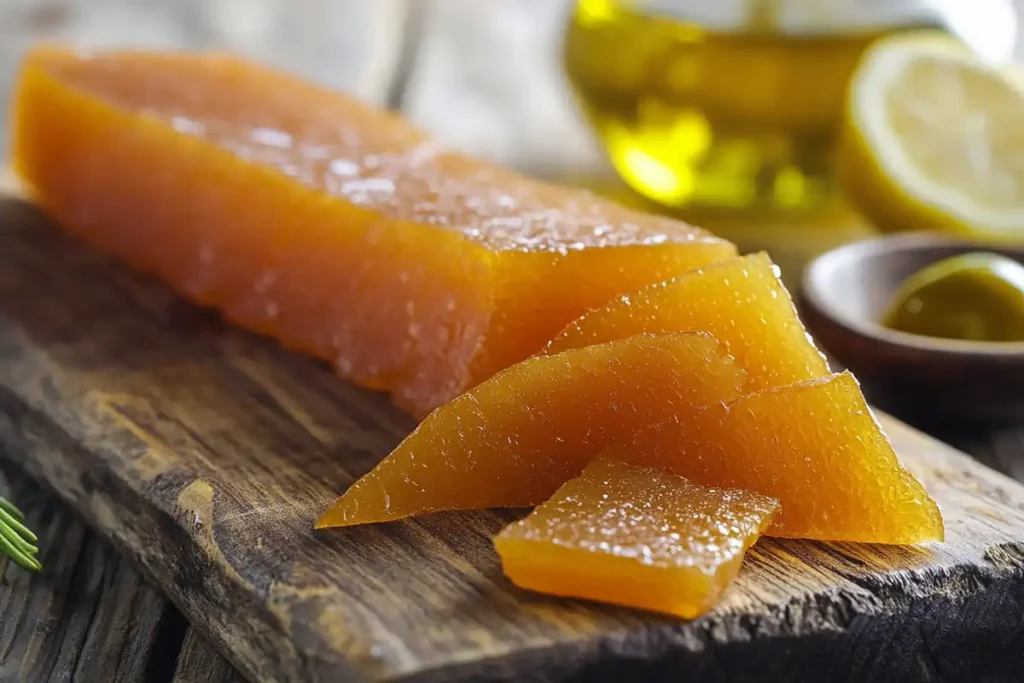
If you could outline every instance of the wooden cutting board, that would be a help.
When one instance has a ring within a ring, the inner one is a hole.
[[[949,542],[924,549],[763,539],[751,552],[737,583],[720,606],[703,619],[687,622],[583,602],[545,598],[518,590],[503,577],[489,538],[515,515],[511,512],[445,513],[406,522],[313,533],[312,520],[341,491],[388,452],[414,425],[379,396],[337,380],[328,368],[222,324],[215,315],[184,303],[159,284],[138,276],[58,234],[37,211],[15,200],[0,200],[0,449],[58,492],[137,563],[236,666],[254,681],[400,680],[679,680],[724,681],[750,675],[756,680],[1020,680],[1024,665],[1024,487],[886,416],[882,419],[903,458],[942,504]]]

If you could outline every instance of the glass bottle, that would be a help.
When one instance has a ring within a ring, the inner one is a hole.
[[[789,209],[818,207],[835,195],[830,163],[842,117],[847,83],[864,49],[880,35],[932,26],[952,32],[993,59],[1007,59],[1016,39],[1016,14],[1011,0],[684,0],[577,0],[567,29],[564,56],[568,78],[617,172],[637,191],[664,206],[747,210],[753,208]]]

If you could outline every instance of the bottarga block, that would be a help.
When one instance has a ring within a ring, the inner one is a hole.
[[[13,166],[44,210],[74,235],[166,281],[198,303],[218,309],[230,321],[275,338],[288,347],[331,361],[341,375],[367,387],[389,391],[397,404],[420,417],[503,368],[536,353],[570,320],[620,294],[704,264],[734,257],[736,247],[686,223],[629,210],[587,192],[536,182],[499,167],[450,152],[398,117],[278,71],[223,54],[118,52],[83,54],[44,48],[31,52],[24,61],[14,98]]]

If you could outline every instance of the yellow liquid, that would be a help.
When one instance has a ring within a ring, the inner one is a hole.
[[[786,35],[755,26],[744,32],[716,33],[694,24],[629,8],[630,0],[578,0],[568,30],[564,54],[568,77],[616,169],[635,190],[668,207],[755,208],[799,209],[822,206],[836,191],[832,176],[832,160],[848,81],[862,52],[882,31],[827,35]]]

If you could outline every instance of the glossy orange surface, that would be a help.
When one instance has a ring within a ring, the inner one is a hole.
[[[894,544],[912,544],[943,539],[944,527],[938,507],[918,481],[904,467],[870,411],[852,374],[843,373],[737,397],[744,373],[726,357],[720,356],[710,337],[679,333],[656,336],[642,336],[531,359],[508,370],[435,412],[387,458],[350,488],[318,522],[321,527],[388,521],[431,511],[536,505],[542,502],[607,447],[616,447],[631,464],[666,470],[704,486],[746,489],[778,499],[782,507],[767,533],[774,536]]]
[[[280,340],[286,346],[332,361],[342,375],[368,387],[390,391],[399,405],[421,416],[492,374],[536,352],[572,319],[620,294],[699,266],[735,256],[735,247],[685,223],[634,212],[588,193],[535,182],[495,166],[450,153],[401,119],[277,71],[224,55],[115,52],[85,55],[40,48],[25,58],[14,99],[13,164],[45,210],[74,235],[166,280],[195,301],[219,309],[229,320]]]
[[[673,614],[685,618],[694,618],[711,609],[738,574],[746,550],[755,542],[779,507],[776,500],[747,491],[709,488],[690,483],[686,479],[649,468],[632,467],[606,455],[590,463],[579,477],[568,482],[524,519],[507,527],[494,540],[506,575],[520,587],[560,596],[584,598]]]
[[[629,443],[639,428],[660,423],[671,416],[695,416],[704,406],[737,398],[746,375],[708,334],[676,333],[663,335],[642,335],[547,356],[537,356],[511,367],[436,410],[377,467],[354,484],[317,523],[318,528],[394,520],[422,513],[442,510],[529,506],[542,503],[608,446]]]
[[[748,373],[748,390],[753,391],[784,385],[829,374],[827,362],[811,341],[798,317],[792,301],[778,275],[777,269],[765,253],[756,253],[705,267],[617,298],[602,307],[588,312],[565,328],[545,349],[546,354],[648,332],[703,331],[712,334]]]
[[[944,539],[944,527],[939,508],[920,483],[903,466],[865,401],[853,375],[844,373],[744,396],[726,404],[712,405],[696,420],[686,415],[640,433],[624,455],[634,464],[663,468],[700,484],[748,489],[779,499],[781,510],[766,533],[770,535],[825,540],[896,544],[913,544]]]

